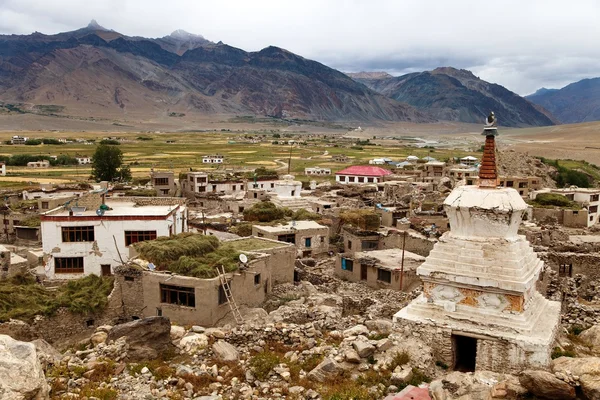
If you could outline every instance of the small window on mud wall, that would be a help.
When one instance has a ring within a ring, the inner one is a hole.
[[[161,303],[173,304],[190,307],[195,307],[195,291],[193,287],[186,287],[176,286],[170,285],[160,284],[161,299]]]
[[[561,264],[559,267],[559,277],[571,277],[572,275],[572,264]]]
[[[261,281],[261,274],[255,274],[254,277],[254,285],[260,285]]]
[[[227,297],[224,289],[222,285],[219,286],[218,299],[218,304],[221,305],[227,303]]]
[[[391,283],[391,271],[383,269],[378,269],[378,278],[377,276],[378,281],[384,282],[387,283]]]
[[[347,271],[352,272],[353,270],[353,261],[352,259],[342,258],[341,261],[341,269]]]

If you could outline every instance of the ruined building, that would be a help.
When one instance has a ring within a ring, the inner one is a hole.
[[[458,371],[489,370],[500,372],[516,372],[526,368],[543,368],[548,366],[559,320],[560,304],[546,299],[536,289],[536,283],[543,265],[524,236],[518,236],[517,231],[527,206],[515,188],[498,187],[495,157],[495,143],[496,129],[493,116],[492,121],[485,129],[486,141],[479,178],[480,186],[463,186],[455,188],[443,203],[452,228],[442,236],[422,265],[416,270],[424,285],[422,294],[394,316],[394,320],[412,324],[415,330],[428,337],[438,360]]]

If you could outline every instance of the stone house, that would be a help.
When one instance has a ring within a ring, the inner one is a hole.
[[[5,162],[0,162],[0,176],[6,176],[6,166]]]
[[[170,197],[175,195],[177,190],[173,171],[151,171],[151,182],[156,192],[158,197]]]
[[[595,225],[598,221],[600,217],[599,209],[600,203],[600,189],[594,188],[580,188],[572,186],[574,187],[559,189],[545,189],[532,192],[529,196],[532,200],[536,198],[538,194],[545,193],[549,193],[560,194],[568,199],[577,203],[587,210],[587,227]],[[578,213],[572,216],[573,218],[578,219],[582,217]]]
[[[529,197],[529,193],[532,191],[542,189],[541,180],[539,177],[527,177],[505,176],[500,176],[498,185],[501,187],[515,188],[522,197]]]
[[[318,167],[306,168],[305,169],[305,175],[309,175],[313,176],[314,175],[318,176],[327,175],[331,175],[331,169],[327,168],[323,168],[316,166]]]
[[[196,195],[205,195],[211,193],[219,195],[233,195],[245,192],[247,183],[245,179],[233,178],[225,177],[216,179],[205,172],[187,172],[187,178],[180,181],[182,191],[185,196],[192,197]]]
[[[310,257],[324,253],[329,252],[329,228],[312,221],[293,221],[286,224],[273,226],[254,225],[252,228],[252,235],[254,236],[296,244],[297,252],[304,257]]]
[[[48,160],[39,160],[35,162],[28,162],[27,164],[27,168],[49,168],[50,166],[50,164]]]
[[[230,308],[223,288],[218,277],[206,279],[177,275],[167,271],[150,271],[132,262],[127,265],[117,267],[115,272],[116,284],[124,289],[119,292],[127,319],[154,316],[163,316],[180,325],[192,325],[213,326],[230,314]],[[293,282],[295,250],[293,245],[265,239],[253,238],[244,238],[226,242],[244,247],[244,242],[253,241],[254,250],[243,252],[251,258],[245,267],[225,274],[230,286],[233,297],[239,308],[260,306],[271,291],[274,284]],[[265,242],[263,249],[255,244],[257,240]]]
[[[393,174],[390,170],[379,167],[371,166],[352,166],[336,172],[336,182],[342,184],[362,184],[383,182],[387,176]]]
[[[115,265],[128,260],[128,249],[131,244],[141,241],[154,239],[160,236],[171,236],[187,231],[187,213],[186,200],[179,198],[125,197],[106,199],[102,190],[77,199],[66,207],[59,207],[41,214],[41,232],[46,274],[50,279],[71,279],[90,274],[103,275],[111,275]]]
[[[218,155],[204,155],[202,158],[202,163],[205,164],[222,164],[224,160],[224,155],[220,155],[216,154]]]
[[[75,157],[79,165],[85,165],[93,163],[91,157],[87,156],[77,156]]]
[[[364,282],[369,286],[378,289],[390,289],[402,291],[411,291],[420,285],[420,280],[416,274],[416,270],[426,258],[408,251],[404,251],[404,261],[402,269],[402,261],[403,253],[402,249],[394,248],[389,249],[360,252],[356,252],[352,255],[344,254],[338,254],[336,258],[335,271],[335,275],[342,279],[354,282]]]

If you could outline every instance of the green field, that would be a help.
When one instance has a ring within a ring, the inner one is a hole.
[[[422,157],[428,155],[443,160],[453,157],[465,157],[469,152],[444,149],[430,149],[401,146],[389,140],[382,145],[364,145],[362,150],[356,148],[353,140],[337,135],[327,135],[286,134],[277,139],[270,134],[240,134],[229,132],[199,133],[185,133],[120,133],[110,135],[123,140],[119,147],[123,151],[125,163],[130,165],[134,178],[148,177],[151,168],[158,170],[171,170],[176,173],[192,169],[197,170],[252,169],[263,166],[285,174],[291,146],[292,151],[291,171],[300,179],[307,180],[303,176],[304,168],[317,166],[331,168],[333,173],[350,165],[363,164],[376,157],[386,157],[400,161],[411,155]],[[24,167],[7,166],[7,177],[0,178],[0,187],[17,187],[25,182],[88,180],[92,166],[82,166],[61,166],[35,170]],[[93,154],[95,146],[78,142],[59,145],[8,145],[3,142],[10,139],[13,133],[0,133],[0,155],[26,154],[51,156],[63,154],[72,156]],[[77,132],[64,133],[46,132],[33,132],[22,135],[33,138],[80,139],[95,139],[97,143],[107,133]],[[217,167],[202,165],[202,156],[208,154],[221,154],[225,156],[225,163]],[[351,158],[349,163],[331,162],[331,155],[344,154]],[[257,138],[261,143],[251,143],[249,137]],[[296,140],[296,144],[289,146],[287,140]],[[272,144],[275,140],[281,144]]]

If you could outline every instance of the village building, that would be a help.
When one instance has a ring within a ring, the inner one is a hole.
[[[377,183],[384,181],[386,177],[392,174],[392,172],[384,168],[371,166],[351,166],[336,173],[336,182],[342,184],[354,184]]]
[[[528,198],[530,192],[534,190],[538,190],[542,188],[541,179],[537,177],[527,177],[505,176],[499,176],[499,186],[502,187],[515,188],[522,197]]]
[[[599,210],[600,202],[600,189],[571,187],[572,188],[552,189],[545,189],[533,191],[529,196],[531,200],[535,200],[537,196],[543,193],[551,193],[560,195],[578,204],[583,208],[580,210],[563,208],[551,209],[546,209],[534,208],[533,213],[534,219],[541,221],[546,217],[551,215],[557,218],[557,222],[567,227],[590,227],[598,223],[600,216]]]
[[[320,214],[325,213],[323,212],[329,211],[337,207],[337,203],[331,201],[321,200],[311,200],[309,202],[311,206],[313,212]]]
[[[401,221],[406,220],[410,213],[410,207],[386,207],[378,205],[376,212],[380,213],[381,221],[381,226],[390,227],[399,227],[398,225]]]
[[[339,162],[344,163],[349,162],[349,157],[343,154],[339,154],[337,155],[333,155],[330,159],[334,162]]]
[[[260,178],[260,177],[254,180],[248,181],[248,187],[254,189],[262,189],[266,191],[267,192],[274,192],[275,190],[275,185],[278,180],[279,182],[279,180],[278,176],[276,179],[270,178]]]
[[[424,179],[429,178],[436,182],[447,175],[446,163],[438,161],[429,161],[423,165],[423,174],[422,176]]]
[[[478,170],[473,167],[464,166],[460,165],[455,167],[450,168],[448,172],[448,176],[455,181],[459,181],[464,180],[467,185],[472,185],[475,180],[478,179]]]
[[[218,155],[204,155],[202,158],[202,163],[205,164],[222,164],[224,160],[224,155],[220,155],[216,154]]]
[[[495,118],[491,113],[484,131],[486,140],[479,178],[479,186],[460,186],[454,189],[444,202],[444,207],[450,221],[451,230],[442,235],[425,261],[416,271],[423,281],[423,293],[395,315],[393,320],[409,325],[412,330],[427,338],[433,350],[434,357],[454,370],[463,371],[487,370],[505,373],[515,373],[524,369],[547,368],[551,360],[551,352],[560,319],[560,303],[547,300],[537,291],[536,286],[543,264],[525,237],[517,233],[527,205],[514,188],[498,187],[495,157]]]
[[[175,196],[177,191],[177,187],[175,181],[174,173],[171,171],[151,171],[151,182],[156,192],[158,197],[170,197]]]
[[[27,165],[28,168],[49,168],[50,166],[50,162],[47,160],[40,160],[38,161],[32,162],[28,162]]]
[[[27,137],[17,136],[13,136],[11,139],[11,144],[15,145],[24,144],[26,143],[28,139]]]
[[[299,255],[303,257],[310,257],[329,252],[329,228],[312,221],[292,221],[288,223],[273,226],[261,225],[254,225],[252,228],[252,235],[257,237],[270,239],[295,244]]]
[[[218,276],[213,278],[199,278],[175,274],[169,271],[160,271],[160,265],[150,271],[147,261],[135,258],[134,251],[130,254],[132,261],[125,265],[117,267],[115,274],[115,287],[122,289],[113,291],[120,297],[122,308],[127,319],[134,319],[155,316],[163,316],[180,325],[190,325],[213,326],[227,317],[231,317],[231,309],[224,289]],[[241,263],[235,271],[227,272],[224,276],[230,288],[232,297],[239,308],[258,307],[264,302],[275,284],[293,282],[295,253],[294,246],[288,243],[252,237],[222,242],[247,255],[249,261],[245,264]]]
[[[389,289],[403,291],[410,291],[415,289],[420,286],[420,280],[416,274],[417,267],[421,265],[426,257],[396,248],[389,248],[391,249],[355,252],[351,255],[341,254],[337,255],[335,267],[335,275],[342,279],[354,282],[363,282],[370,287],[377,289]]]
[[[111,275],[115,266],[128,260],[128,247],[136,242],[154,239],[161,236],[170,236],[187,231],[187,209],[184,198],[125,197],[105,199],[105,191],[102,190],[77,199],[66,206],[62,206],[41,214],[41,232],[46,274],[50,279],[71,279],[91,274],[102,275]]]
[[[460,163],[468,167],[473,167],[477,164],[478,160],[476,157],[470,156],[465,156],[467,157],[460,158]]]
[[[419,157],[412,155],[410,155],[406,157],[406,161],[412,164],[416,164],[419,160]]]
[[[6,246],[0,245],[0,280],[4,280],[9,278],[20,273],[23,273],[27,271],[28,264],[28,260],[10,251]]]
[[[77,161],[79,165],[87,165],[92,163],[92,161],[91,157],[87,156],[76,156],[75,158]]]
[[[80,197],[82,193],[64,192],[55,192],[47,193],[43,196],[36,197],[38,205],[38,210],[45,211],[51,210],[63,205],[68,202],[76,198]]]
[[[370,166],[371,165],[384,165],[392,163],[393,160],[389,158],[375,158],[369,161]]]
[[[6,176],[6,166],[5,162],[0,162],[0,176]]]
[[[180,182],[182,189],[183,195],[192,197],[198,194],[207,194],[211,193],[219,195],[235,195],[246,191],[246,180],[241,178],[229,177],[224,175],[221,177],[215,177],[205,172],[187,172],[187,178]]]
[[[319,176],[326,175],[324,176],[331,175],[331,169],[327,168],[323,168],[316,166],[318,167],[306,168],[305,169],[305,175],[314,175]]]

